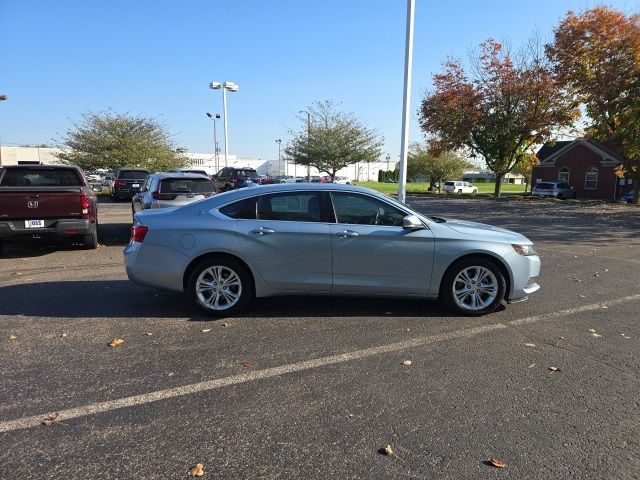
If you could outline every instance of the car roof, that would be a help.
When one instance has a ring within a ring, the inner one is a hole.
[[[233,190],[215,195],[211,199],[216,205],[220,205],[242,199],[260,195],[284,192],[325,191],[358,192],[380,197],[384,197],[384,195],[374,190],[367,188],[350,185],[336,184],[326,183],[328,184],[316,183],[279,183],[281,184],[257,185],[252,188],[244,188]]]
[[[176,172],[160,172],[151,175],[161,180],[170,178],[181,179],[202,179],[209,180],[208,175],[206,178],[204,175],[196,173]]]

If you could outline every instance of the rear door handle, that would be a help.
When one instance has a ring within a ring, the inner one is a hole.
[[[252,229],[251,232],[257,235],[263,235],[275,233],[275,230],[271,228],[265,227],[259,227],[261,228]]]
[[[357,232],[350,230],[344,230],[342,231],[336,233],[336,234],[338,237],[347,238],[349,237],[350,238],[359,236],[358,232]]]

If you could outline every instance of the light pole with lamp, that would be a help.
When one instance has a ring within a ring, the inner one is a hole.
[[[0,95],[0,101],[6,101],[8,98],[8,96],[3,94],[4,95]],[[2,163],[2,150],[1,141],[0,144],[0,166]]]
[[[276,139],[275,142],[278,143],[278,169],[280,173],[280,175],[282,175],[281,162],[281,144],[282,140],[280,139]]]
[[[214,82],[210,82],[209,87],[214,90],[221,89],[223,90],[223,99],[224,121],[224,151],[225,167],[227,166],[228,150],[228,139],[227,116],[227,110],[226,91],[237,92],[240,86],[232,82],[225,81],[224,83]]]
[[[297,113],[306,113],[307,115],[307,137],[308,149],[309,147],[311,131],[311,112],[302,110]],[[309,164],[307,167],[307,182],[310,183],[311,181],[311,167]]]
[[[213,128],[214,134],[214,157],[215,171],[217,175],[219,168],[219,149],[217,139],[217,133],[216,124],[218,119],[220,119],[220,114],[213,115],[207,111],[206,115],[213,121],[214,129]]]

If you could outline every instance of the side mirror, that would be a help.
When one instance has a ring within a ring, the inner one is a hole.
[[[416,215],[408,215],[403,218],[403,228],[406,229],[421,229],[425,228],[423,224]]]

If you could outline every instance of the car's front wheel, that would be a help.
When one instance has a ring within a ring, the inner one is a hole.
[[[478,316],[490,313],[497,309],[504,298],[506,287],[506,282],[501,270],[494,261],[484,257],[473,256],[465,258],[453,264],[446,272],[442,282],[441,299],[451,310],[459,314],[470,316]]]
[[[191,273],[188,285],[188,293],[198,308],[210,315],[218,317],[229,316],[236,314],[246,307],[254,297],[254,289],[251,275],[241,263],[233,259],[221,257],[212,257],[201,262]]]

